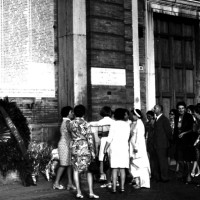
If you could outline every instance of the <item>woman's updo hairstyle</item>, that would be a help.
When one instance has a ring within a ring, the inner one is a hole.
[[[142,112],[138,109],[133,109],[132,108],[131,113],[136,116],[140,119],[144,118],[143,117]]]

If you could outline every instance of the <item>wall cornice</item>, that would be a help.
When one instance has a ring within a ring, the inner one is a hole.
[[[147,0],[148,10],[151,11],[155,12],[160,13],[177,16],[181,16],[193,18],[200,19],[200,1],[192,0]]]
[[[162,5],[167,5],[176,6],[191,7],[191,6],[194,7],[200,7],[200,1],[194,0],[147,0],[147,2],[154,3]]]

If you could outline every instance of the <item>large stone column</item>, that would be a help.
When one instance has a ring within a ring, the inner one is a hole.
[[[146,62],[145,60],[146,66],[146,108],[147,110],[151,110],[154,106],[156,103],[155,76],[155,72],[154,45],[154,36],[153,17],[153,13],[151,9],[152,8],[148,8],[148,2],[145,1],[145,25],[146,29],[145,34],[145,39],[146,57]]]
[[[80,103],[86,106],[87,106],[87,74],[86,53],[86,1],[84,0],[72,0],[73,2],[73,13],[72,11],[73,19],[73,31],[71,36],[73,41],[73,56],[74,76],[74,103],[75,105]]]
[[[133,62],[134,86],[134,107],[138,109],[141,109],[141,103],[140,86],[140,81],[139,56],[139,44],[138,27],[138,0],[132,0],[132,27],[133,51]]]
[[[69,105],[73,106],[78,104],[82,104],[87,106],[87,75],[86,52],[86,4],[85,0],[58,0],[58,29],[59,51],[59,67],[58,71],[59,79],[58,83],[59,87],[58,91],[59,97],[59,107],[61,108],[64,106]]]

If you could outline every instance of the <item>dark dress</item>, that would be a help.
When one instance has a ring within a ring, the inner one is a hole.
[[[174,138],[174,132],[175,120],[173,119],[168,120],[170,121],[170,125],[172,130],[172,139],[170,140],[170,144],[168,152],[168,155],[170,159],[175,159],[176,147],[176,142]]]
[[[148,154],[149,160],[151,171],[151,178],[155,178],[156,174],[155,176],[155,162],[156,156],[155,158],[154,144],[153,140],[154,132],[154,121],[152,124],[149,120],[145,125],[145,130],[146,146]]]
[[[194,146],[195,138],[197,138],[197,135],[195,131],[193,131],[194,120],[193,119],[192,115],[188,113],[184,113],[183,117],[181,118],[180,119],[178,115],[175,119],[174,138],[174,139],[176,142],[176,150],[175,157],[177,161],[195,161],[196,159],[196,154]],[[179,135],[184,132],[187,132],[185,131],[190,131],[181,138],[179,138]]]
[[[195,119],[194,130],[196,133],[195,147],[196,155],[196,160],[199,164],[200,158],[200,142],[196,142],[197,140],[200,136],[200,119],[196,118]]]
[[[154,124],[148,121],[145,125],[145,136],[146,140],[147,152],[151,155],[153,151],[153,140],[154,128]]]

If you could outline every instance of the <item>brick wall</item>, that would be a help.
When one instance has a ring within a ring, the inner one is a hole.
[[[130,108],[133,104],[133,80],[132,57],[132,41],[131,18],[131,0],[87,0],[87,63],[89,70],[88,84],[89,107],[89,116],[88,116],[90,120],[98,120],[100,117],[99,112],[102,106],[106,105],[111,106],[113,110],[118,107],[125,107]],[[90,71],[91,67],[107,68],[120,69],[125,69],[126,73],[126,86],[116,86],[94,85],[96,86],[90,84]]]
[[[55,59],[54,63],[55,69],[55,89],[56,91],[55,98],[41,98],[41,99],[21,97],[17,98],[13,97],[8,100],[16,102],[18,106],[22,111],[24,115],[27,119],[30,126],[36,126],[34,125],[40,126],[41,129],[42,127],[42,135],[38,134],[38,132],[33,129],[31,129],[32,135],[33,140],[49,141],[52,140],[52,137],[55,142],[59,136],[58,133],[57,129],[59,126],[60,118],[58,100],[58,56],[57,29],[57,2],[58,1],[54,0],[54,33],[55,37],[53,51],[54,49]],[[43,18],[45,19],[43,20],[48,19],[48,16],[44,16],[49,14],[45,12]],[[45,2],[48,3],[50,2]]]
[[[100,118],[99,113],[102,106],[107,105],[111,106],[114,109],[118,107],[132,108],[134,98],[133,85],[133,70],[132,47],[132,23],[131,0],[86,0],[87,12],[87,55],[88,77],[88,94],[89,100],[88,111],[88,120],[96,120]],[[57,30],[58,32],[57,11],[57,0],[55,0],[54,3],[55,13],[54,17],[55,43],[54,52],[55,50],[55,76],[56,98],[43,98],[38,100],[34,98],[12,98],[12,100],[17,102],[18,105],[28,120],[35,140],[48,141],[50,138],[56,141],[59,137],[58,129],[60,121],[60,111],[58,95],[59,90],[58,81],[59,80],[58,73],[59,66],[58,53]],[[94,86],[90,84],[90,71],[91,67],[122,69],[126,69],[126,87],[120,86]],[[145,49],[144,38],[145,34],[144,21],[144,4],[143,0],[139,0],[138,4],[139,14],[139,46],[140,66],[144,66],[144,70],[140,72],[141,78],[141,91],[142,109],[145,110]],[[37,128],[32,128],[37,126]]]

